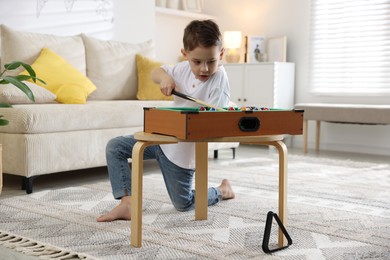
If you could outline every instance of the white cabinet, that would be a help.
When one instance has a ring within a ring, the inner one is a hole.
[[[294,91],[295,63],[277,62],[272,63],[242,64],[224,64],[229,80],[231,93],[231,100],[239,106],[249,106],[291,109],[294,107]]]

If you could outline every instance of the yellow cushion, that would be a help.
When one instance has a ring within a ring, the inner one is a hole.
[[[166,96],[161,93],[159,84],[154,83],[151,77],[151,73],[153,69],[160,67],[163,63],[156,61],[150,59],[141,55],[137,54],[136,57],[137,72],[138,80],[138,84],[137,99],[142,100],[173,100],[173,96]]]
[[[88,95],[86,91],[86,89],[79,85],[75,84],[71,84],[67,83],[58,87],[56,91],[57,98],[56,100],[61,103],[72,104],[82,104],[86,103],[86,98]]]
[[[71,65],[64,59],[49,49],[47,48],[43,48],[40,54],[31,66],[35,70],[37,77],[46,82],[46,85],[38,81],[35,83],[53,92],[57,97],[56,101],[63,103],[74,104],[74,103],[81,104],[86,103],[86,100],[89,94],[96,90],[96,86],[85,76],[79,71]],[[21,74],[27,75],[27,71],[23,71]]]

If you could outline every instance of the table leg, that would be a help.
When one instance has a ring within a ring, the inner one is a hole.
[[[316,141],[315,146],[316,152],[319,152],[320,146],[320,131],[321,121],[317,120],[319,121],[316,121]]]
[[[148,146],[148,142],[143,142],[139,141],[133,146],[132,159],[132,181],[131,185],[132,189],[131,212],[131,245],[135,247],[142,247],[142,195],[143,175],[143,161],[144,149]]]
[[[196,151],[195,152],[195,165],[196,169],[195,176],[195,220],[207,220],[208,210],[208,142],[196,142],[195,147]]]
[[[304,144],[303,142],[304,153],[307,153],[308,145],[308,122],[309,121],[305,120],[303,122],[303,138]]]
[[[279,202],[278,215],[281,221],[286,228],[287,225],[287,184],[288,174],[287,167],[288,163],[287,158],[287,148],[283,141],[276,141],[271,144],[276,147],[279,153]],[[279,227],[278,238],[278,242],[280,247],[286,245],[286,239]]]

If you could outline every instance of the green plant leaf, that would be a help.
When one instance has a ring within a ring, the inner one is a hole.
[[[34,70],[33,70],[31,66],[25,63],[21,63],[21,64],[29,74],[34,82],[36,82],[36,74]]]
[[[3,74],[8,70],[12,70],[16,69],[21,66],[26,70],[29,75],[22,75],[12,76],[20,81],[28,80],[30,79],[34,82],[39,81],[44,84],[46,85],[46,82],[36,77],[36,74],[34,70],[30,65],[20,61],[15,61],[4,65],[5,69],[0,75],[0,79],[1,79]],[[6,84],[9,82],[4,82],[0,81],[0,84]]]
[[[4,116],[0,115],[0,126],[8,125],[9,121],[5,119],[2,119],[2,117]]]
[[[8,70],[12,70],[16,69],[21,66],[27,71],[30,76],[31,80],[32,79],[35,83],[37,79],[36,77],[36,73],[35,72],[30,65],[20,61],[15,61],[5,65],[5,68]]]
[[[14,78],[20,81],[23,81],[28,80],[32,77],[28,75],[16,75],[18,76],[14,76]]]
[[[35,83],[36,81],[36,80],[41,82],[42,83],[46,85],[46,82],[39,78],[35,77],[33,78],[32,78]]]
[[[4,65],[5,69],[8,70],[14,70],[21,66],[22,66],[23,63],[19,61],[15,61]]]
[[[44,84],[46,85],[46,82],[36,77],[34,77],[26,75],[18,75],[16,76],[12,76],[15,78],[20,81],[25,81],[31,79],[35,82],[38,81],[39,81]]]
[[[5,119],[1,119],[0,117],[0,126],[4,126],[9,124],[9,121]]]
[[[23,81],[29,80],[31,79],[35,82],[38,80],[44,84],[46,84],[44,81],[36,77],[36,73],[35,72],[30,65],[19,61],[15,61],[4,65],[5,70],[0,71],[0,84],[11,84],[15,86],[25,93],[28,98],[35,103],[35,99],[32,91]],[[24,67],[26,71],[27,71],[29,75],[6,76],[3,75],[9,70],[14,70],[20,67],[20,66]],[[9,124],[8,120],[1,118],[4,116],[0,115],[0,126],[4,126]],[[0,103],[0,107],[6,108],[7,107],[12,107],[12,105],[4,103]]]
[[[24,83],[15,78],[16,77],[10,76],[5,76],[4,75],[3,80],[7,81],[7,82],[12,84],[17,87],[24,92],[31,101],[35,102],[35,99],[33,94],[29,87]]]

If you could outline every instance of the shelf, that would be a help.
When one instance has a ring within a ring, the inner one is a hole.
[[[156,14],[160,14],[173,16],[189,18],[198,19],[211,19],[216,20],[216,17],[209,15],[201,13],[191,12],[186,11],[182,10],[172,9],[171,8],[157,7],[156,5],[155,10]]]

